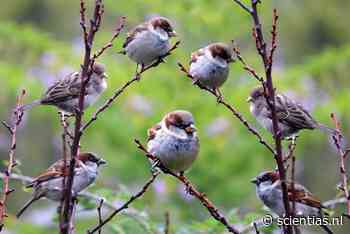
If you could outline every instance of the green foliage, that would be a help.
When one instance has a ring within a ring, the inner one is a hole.
[[[96,152],[108,161],[97,183],[90,190],[111,202],[127,200],[131,194],[139,190],[150,175],[150,166],[147,160],[136,148],[133,142],[134,137],[145,141],[147,129],[162,118],[166,112],[176,109],[188,109],[194,114],[201,141],[201,154],[188,175],[199,190],[205,193],[234,223],[247,224],[257,217],[261,217],[260,209],[262,205],[255,196],[255,188],[248,181],[263,169],[270,169],[275,167],[273,158],[239,122],[211,96],[194,87],[177,68],[176,61],[187,64],[192,51],[210,42],[235,40],[241,48],[242,54],[255,69],[262,74],[262,67],[254,48],[249,17],[229,0],[222,1],[198,0],[166,1],[159,0],[145,1],[123,1],[105,0],[106,15],[101,32],[97,35],[96,50],[110,38],[117,16],[126,15],[129,29],[151,14],[160,14],[168,17],[174,21],[182,42],[179,49],[159,67],[146,73],[140,82],[133,85],[101,117],[85,134],[81,145],[84,150]],[[281,1],[273,5],[280,9],[279,44],[274,71],[275,84],[279,90],[292,93],[312,107],[315,118],[330,126],[329,112],[338,112],[346,133],[349,124],[348,103],[350,96],[347,71],[349,66],[350,48],[346,6],[343,0],[321,2]],[[23,1],[13,0],[0,9],[0,106],[0,119],[7,119],[15,100],[15,95],[24,87],[27,91],[26,102],[39,98],[47,83],[79,68],[83,53],[80,47],[79,8],[77,1],[41,0]],[[177,182],[162,175],[154,187],[132,206],[139,214],[118,216],[102,233],[136,234],[141,233],[163,233],[165,210],[171,213],[171,233],[224,233],[224,227],[208,216],[207,212],[199,203],[184,192]],[[48,107],[37,107],[25,115],[25,120],[19,134],[17,157],[23,163],[20,167],[22,174],[35,176],[60,156],[60,128],[56,109]],[[298,179],[324,200],[332,198],[335,194],[334,185],[339,179],[335,177],[337,170],[335,153],[331,151],[325,136],[315,132],[304,132],[299,139],[296,154],[302,168]],[[109,77],[109,89],[96,106],[86,111],[87,117],[119,87],[132,77],[136,65],[117,53],[125,36],[124,32],[112,48],[100,60],[107,65]],[[238,61],[232,67],[229,79],[223,88],[224,95],[253,125],[258,126],[251,116],[245,100],[251,89],[257,85],[256,81],[243,70]],[[52,233],[57,230],[57,225],[44,226],[16,219],[11,216],[8,220],[8,228],[14,233],[28,234]],[[81,200],[81,206],[89,209],[94,216],[77,218],[77,233],[82,233],[97,223],[97,214],[93,209],[97,203]],[[11,194],[10,212],[14,213],[28,196],[27,192],[17,189],[17,193]],[[271,1],[264,1],[261,11],[267,39],[271,23]],[[7,146],[4,133],[0,129],[0,159],[7,159]],[[264,130],[257,127],[270,142],[272,137]],[[251,211],[243,216],[235,207]]]

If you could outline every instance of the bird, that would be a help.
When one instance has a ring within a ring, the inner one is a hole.
[[[256,185],[256,192],[259,199],[273,212],[277,214],[278,216],[283,217],[285,216],[285,209],[283,199],[280,177],[278,171],[264,171],[250,181]],[[325,208],[322,204],[318,198],[317,198],[303,186],[297,183],[294,183],[294,190],[291,182],[286,182],[287,186],[288,198],[290,202],[290,207],[293,207],[293,202],[295,202],[295,215],[301,217],[323,217],[325,213],[324,210]],[[325,225],[319,225],[329,234],[333,234],[332,230]]]
[[[74,114],[79,110],[79,100],[81,89],[81,75],[82,71],[78,72],[74,72],[57,81],[51,85],[40,99],[36,100],[29,104],[24,105],[20,108],[24,111],[30,109],[35,106],[40,105],[46,105],[55,106],[62,111],[69,113]],[[105,71],[106,69],[104,65],[99,63],[95,63],[92,68],[92,73],[90,77],[89,81],[86,86],[85,94],[84,103],[83,109],[85,109],[94,103],[99,97],[107,88],[107,80],[108,76]]]
[[[218,43],[210,44],[196,51],[191,54],[191,58],[189,72],[190,75],[193,79],[194,84],[200,83],[199,84],[208,88],[216,92],[219,98],[222,97],[221,93],[219,89],[224,83],[227,79],[229,72],[229,64],[234,61],[233,56],[233,49],[225,43]]]
[[[197,130],[194,124],[194,120],[193,116],[190,112],[183,110],[176,110],[166,114],[160,122],[148,130],[148,138],[147,151],[159,159],[162,165],[173,172],[183,174],[192,164],[196,159],[199,152],[199,140],[197,134]]]
[[[328,127],[316,121],[312,116],[301,104],[286,96],[282,94],[277,93],[275,96],[275,108],[278,121],[278,126],[280,133],[281,139],[289,138],[295,136],[300,130],[309,129],[309,130],[318,129],[332,136],[339,134],[337,130]],[[251,114],[255,117],[259,124],[261,125],[271,133],[274,134],[272,119],[272,114],[271,109],[266,100],[265,96],[264,87],[256,87],[250,94],[247,100],[250,104],[250,110]]]
[[[136,72],[138,69],[139,65],[141,65],[141,70],[146,66],[151,64],[169,51],[170,47],[169,39],[176,36],[176,33],[172,26],[170,20],[164,17],[155,17],[145,22],[140,24],[127,33],[127,37],[123,45],[123,50],[121,53],[125,54],[132,60],[137,63]]]
[[[34,180],[25,186],[28,188],[33,188],[32,198],[26,202],[24,206],[20,209],[16,216],[19,218],[28,207],[34,202],[42,198],[46,198],[55,201],[60,201],[62,198],[62,193],[63,179],[68,175],[69,169],[69,160],[65,164],[63,159],[57,161],[53,164],[45,171],[37,177],[33,179]],[[77,159],[74,170],[74,177],[72,189],[72,197],[76,197],[79,192],[80,192],[89,186],[94,182],[98,175],[98,170],[100,165],[106,164],[106,161],[99,157],[95,154],[90,152],[78,154]],[[66,170],[64,167],[66,164]]]

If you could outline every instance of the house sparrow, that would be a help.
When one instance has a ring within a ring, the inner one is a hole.
[[[176,36],[176,33],[173,28],[170,22],[167,18],[161,17],[155,17],[137,26],[129,32],[125,42],[124,41],[123,47],[124,51],[121,52],[125,54],[132,60],[143,67],[150,64],[160,57],[166,54],[170,50],[169,38]]]
[[[219,89],[227,79],[229,72],[229,63],[233,62],[233,50],[227,45],[223,43],[212,43],[207,46],[196,51],[192,53],[191,58],[190,64],[189,73],[193,78],[193,83],[199,83],[204,86],[211,89],[217,93],[220,98],[222,96]]]
[[[314,129],[318,129],[331,135],[332,136],[337,134],[337,130],[329,128],[317,122],[305,108],[300,104],[282,94],[276,94],[275,99],[276,112],[278,119],[279,129],[282,138],[287,138],[297,134],[300,130],[307,129],[313,130]],[[264,87],[258,87],[251,92],[250,96],[247,100],[250,104],[250,111],[252,114],[262,126],[273,134],[272,114],[269,106],[266,101],[264,94]]]
[[[51,200],[56,201],[60,201],[62,198],[62,192],[63,178],[68,175],[69,167],[69,161],[67,161],[66,166],[66,170],[64,170],[64,161],[61,159],[53,164],[43,173],[37,177],[29,184],[25,187],[34,189],[32,197],[29,201],[27,201],[17,214],[18,219],[28,207],[34,202],[44,197]],[[91,153],[82,153],[78,155],[78,156],[74,171],[74,179],[72,189],[72,196],[75,197],[80,192],[86,188],[94,182],[98,174],[98,167],[101,165],[107,163],[102,158],[98,158],[95,154]]]
[[[193,117],[189,111],[177,110],[166,114],[162,121],[148,130],[148,142],[147,147],[149,152],[153,155],[157,157],[164,166],[174,172],[178,172],[182,173],[190,167],[198,155],[199,149],[199,139],[198,139]]]
[[[74,72],[59,80],[49,87],[41,99],[35,101],[29,104],[22,106],[22,109],[25,110],[29,109],[37,105],[52,105],[57,107],[65,112],[74,113],[78,110],[79,106],[79,100],[81,85],[81,72]],[[93,72],[87,85],[85,90],[84,109],[93,104],[107,87],[106,77],[108,77],[105,72],[105,66],[96,62],[93,66]]]
[[[257,195],[262,202],[270,209],[279,216],[282,217],[285,215],[285,210],[283,200],[280,177],[278,171],[266,171],[261,173],[255,178],[250,181],[256,185]],[[320,201],[320,200],[315,197],[303,186],[297,183],[294,183],[294,191],[291,183],[287,181],[288,198],[290,202],[290,207],[292,207],[293,200],[295,203],[295,215],[305,217],[323,217],[323,208],[325,208]],[[327,233],[331,234],[333,233],[326,225],[320,225]]]

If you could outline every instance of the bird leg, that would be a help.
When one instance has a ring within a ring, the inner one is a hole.
[[[217,103],[221,103],[223,100],[223,96],[219,88],[215,88],[214,91],[217,98]]]

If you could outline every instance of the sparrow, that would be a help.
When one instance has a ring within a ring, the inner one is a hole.
[[[196,128],[194,124],[194,118],[190,112],[182,110],[177,110],[169,113],[164,116],[161,122],[157,124],[148,130],[148,141],[147,148],[150,153],[159,159],[163,166],[175,173],[182,173],[190,167],[197,157],[199,150],[199,141]]]
[[[64,177],[68,175],[69,169],[69,161],[67,161],[65,170],[64,165],[64,160],[62,159],[57,161],[53,164],[44,172],[37,177],[33,179],[34,180],[25,187],[29,188],[33,188],[32,198],[28,201],[24,205],[17,214],[18,219],[28,207],[34,202],[42,198],[46,198],[55,201],[60,201],[62,198],[62,191],[63,181]],[[93,153],[80,153],[77,158],[74,171],[74,177],[72,189],[72,196],[76,197],[78,193],[85,189],[94,182],[98,174],[98,170],[99,166],[107,163],[103,159],[98,157]]]
[[[120,53],[126,54],[129,58],[137,63],[136,71],[141,64],[141,68],[152,63],[157,59],[164,55],[169,51],[170,47],[169,39],[176,36],[176,33],[173,28],[170,22],[167,18],[163,17],[155,17],[137,26],[128,33],[126,40],[123,45],[123,51]]]
[[[313,130],[314,129],[318,129],[324,132],[333,136],[338,133],[338,131],[323,125],[316,121],[308,111],[299,103],[282,94],[275,94],[275,102],[276,112],[278,120],[278,125],[279,129],[282,139],[291,137],[297,134],[300,130],[307,129]],[[263,87],[258,87],[253,90],[247,100],[250,104],[250,112],[263,127],[273,134],[272,114],[269,106],[266,100]]]
[[[81,87],[81,72],[74,72],[59,80],[49,87],[41,98],[41,99],[33,101],[32,103],[22,106],[22,110],[26,110],[38,105],[50,105],[58,107],[62,111],[75,114],[79,107],[79,99]],[[94,103],[98,99],[102,92],[106,90],[107,86],[106,78],[109,78],[105,72],[105,66],[96,62],[93,66],[92,74],[88,83],[85,90],[84,109],[85,109]]]
[[[196,51],[191,54],[191,59],[190,64],[189,73],[193,79],[194,84],[198,83],[216,92],[220,98],[222,96],[219,89],[224,83],[227,79],[229,72],[229,64],[234,61],[233,56],[233,50],[227,45],[223,43],[212,43],[207,46]]]
[[[285,210],[282,195],[281,182],[278,171],[264,171],[255,178],[250,181],[256,185],[256,192],[259,199],[270,209],[279,216],[282,217],[285,215]],[[323,217],[324,213],[323,209],[325,208],[322,204],[318,198],[317,198],[303,186],[297,183],[294,183],[294,190],[291,182],[287,182],[288,199],[289,199],[291,209],[293,206],[293,200],[295,203],[295,215],[303,217]],[[333,233],[326,225],[320,225],[327,233],[331,234]]]

